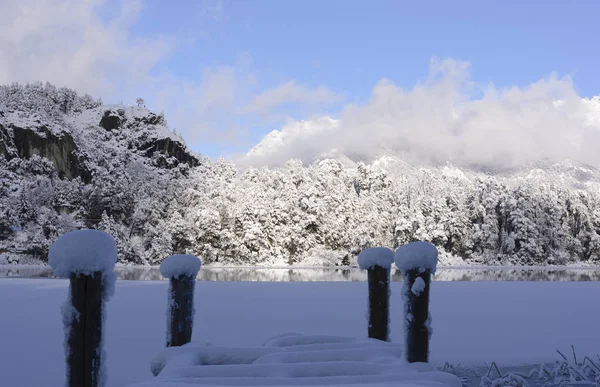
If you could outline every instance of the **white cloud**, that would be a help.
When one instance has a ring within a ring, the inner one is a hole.
[[[224,6],[222,0],[202,0],[201,5],[202,14],[207,15],[215,21],[219,22],[223,21],[225,15],[225,11]]]
[[[232,148],[248,146],[252,143],[250,132],[250,125],[271,125],[275,127],[288,119],[283,104],[294,103],[298,106],[309,109],[337,98],[334,94],[323,88],[310,89],[303,86],[297,86],[293,80],[271,89],[261,91],[257,75],[252,67],[252,57],[247,53],[242,53],[233,64],[204,68],[196,79],[177,77],[168,73],[158,76],[143,89],[139,89],[144,95],[151,94],[152,98],[146,98],[149,106],[165,111],[168,122],[181,133],[189,144],[194,145],[201,143],[226,144]],[[246,107],[260,100],[260,109],[250,109]]]
[[[107,9],[107,4],[97,0],[4,0],[0,6],[0,12],[3,21],[0,25],[0,84],[15,82],[27,82],[37,80],[48,81],[57,85],[72,87],[80,91],[102,96],[114,95],[118,88],[135,86],[148,80],[150,70],[168,54],[170,42],[166,39],[156,38],[145,40],[133,40],[127,32],[139,13],[140,1],[125,1],[116,9]],[[99,15],[99,11],[108,11],[109,19],[103,22]]]
[[[163,109],[169,122],[193,145],[204,142],[239,142],[252,126],[274,125],[288,110],[289,106],[310,116],[341,101],[342,97],[324,86],[310,87],[291,80],[267,90],[261,89],[249,55],[243,54],[231,65],[204,68],[184,77],[167,72],[156,74],[157,66],[181,51],[174,36],[135,38],[131,33],[143,4],[139,0],[119,1],[118,6],[101,0],[2,0],[0,4],[0,85],[14,82],[47,81],[109,100],[132,103],[135,97],[144,97],[151,108]],[[597,105],[582,102],[569,79],[551,75],[528,86],[499,89],[493,86],[479,87],[470,78],[468,63],[450,60],[438,61],[431,62],[429,77],[411,89],[402,89],[387,79],[376,84],[367,103],[345,105],[335,127],[298,137],[291,129],[282,129],[281,144],[270,151],[269,162],[284,161],[292,155],[309,161],[334,149],[355,158],[369,160],[386,153],[421,162],[452,161],[457,164],[501,168],[529,161],[567,158],[600,166],[600,123]],[[206,16],[223,21],[224,4],[217,0],[203,3]],[[597,118],[590,118],[593,109]]]
[[[410,90],[403,90],[388,80],[382,80],[373,88],[370,99],[365,104],[350,104],[345,106],[339,118],[341,122],[333,129],[317,131],[308,138],[284,129],[281,137],[286,139],[267,156],[269,161],[282,163],[292,155],[308,162],[334,149],[353,158],[370,161],[384,154],[395,155],[409,161],[424,163],[451,161],[460,165],[490,168],[507,168],[530,162],[545,160],[558,161],[566,158],[600,166],[600,155],[596,151],[600,145],[600,124],[589,119],[600,106],[587,103],[578,96],[570,79],[553,75],[524,87],[499,89],[491,85],[480,89],[471,81],[468,63],[446,60],[432,61],[429,77]],[[477,98],[471,96],[478,91],[483,95]]]
[[[242,55],[234,65],[205,68],[198,79],[176,77],[171,74],[163,74],[146,90],[150,92],[156,92],[150,104],[169,113],[165,116],[170,125],[176,128],[178,132],[183,134],[188,143],[209,142],[225,143],[238,141],[244,130],[233,113],[257,83],[256,79],[249,68],[247,55]]]
[[[310,88],[303,85],[299,85],[293,80],[284,83],[278,86],[267,90],[256,96],[250,103],[243,107],[242,111],[245,113],[269,113],[281,106],[289,104],[297,104],[314,107],[330,105],[339,102],[343,99],[342,96],[335,93],[324,86],[320,86],[315,88]]]
[[[274,115],[258,117],[257,113],[272,113],[280,118],[276,111],[281,104],[290,103],[314,106],[334,100],[338,97],[324,87],[311,89],[291,81],[261,94],[249,54],[243,52],[233,64],[199,68],[196,73],[177,75],[167,70],[157,74],[157,69],[169,59],[176,59],[178,55],[188,55],[182,48],[190,42],[190,32],[184,29],[176,33],[184,36],[147,36],[142,39],[132,36],[131,29],[138,20],[143,3],[139,0],[109,2],[102,0],[5,0],[0,2],[0,14],[3,21],[0,25],[0,85],[15,82],[49,81],[57,86],[71,87],[81,93],[89,93],[108,102],[133,103],[136,97],[143,97],[150,109],[163,110],[169,122],[192,145],[209,142],[225,143],[238,142],[248,133],[245,122],[272,120]],[[227,20],[226,5],[222,0],[204,0],[197,5],[197,13],[205,21],[210,20],[218,22]],[[254,107],[244,113],[243,108],[249,105]]]

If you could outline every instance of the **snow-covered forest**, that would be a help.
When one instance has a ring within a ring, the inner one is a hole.
[[[366,164],[357,160],[350,164],[334,159],[321,159],[308,166],[292,159],[281,167],[252,167],[242,170],[224,159],[212,161],[189,150],[182,139],[168,128],[165,118],[140,106],[105,105],[89,96],[80,96],[73,90],[39,84],[0,86],[0,263],[26,263],[46,260],[49,246],[61,233],[84,227],[104,230],[116,237],[121,263],[156,264],[172,253],[190,253],[201,257],[205,263],[252,265],[355,265],[357,252],[366,247],[385,246],[392,248],[413,240],[426,240],[436,244],[442,253],[441,264],[531,265],[600,263],[600,172],[594,168],[570,163],[529,165],[517,170],[490,173],[456,168],[450,165],[424,166],[409,165],[390,155]]]

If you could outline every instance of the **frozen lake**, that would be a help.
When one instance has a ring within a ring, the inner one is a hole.
[[[597,327],[600,314],[594,303],[600,293],[600,282],[525,282],[442,281],[432,284],[430,307],[432,316],[431,363],[438,368],[446,363],[480,369],[494,360],[503,371],[518,366],[528,371],[534,366],[560,360],[557,349],[569,355],[573,344],[580,360],[587,355],[595,360],[600,344],[600,333]],[[196,286],[193,342],[206,341],[221,347],[260,346],[268,338],[285,333],[296,332],[308,335],[331,335],[360,338],[366,337],[368,324],[365,316],[368,290],[366,282],[233,282],[199,281]],[[64,336],[60,308],[68,293],[68,281],[60,279],[5,279],[0,279],[0,304],[4,313],[0,319],[0,331],[4,335],[0,351],[0,387],[37,387],[62,386],[65,373],[63,347]],[[150,361],[165,345],[166,308],[167,298],[167,281],[118,281],[115,294],[107,304],[106,343],[109,387],[122,387],[151,379]],[[390,320],[391,342],[403,343],[403,308],[400,282],[392,282],[391,287]]]
[[[353,268],[348,269],[334,268],[264,268],[230,267],[225,268],[209,267],[203,267],[198,275],[198,280],[209,281],[279,282],[332,282],[367,281],[367,276],[366,272]],[[592,281],[600,281],[600,268],[509,268],[505,267],[483,268],[440,268],[432,280],[437,281],[567,281],[571,282]],[[43,278],[53,278],[52,269],[48,267],[24,266],[0,266],[0,277]],[[157,267],[116,267],[117,277],[121,280],[164,280]],[[401,281],[401,274],[398,270],[392,269],[392,281]]]

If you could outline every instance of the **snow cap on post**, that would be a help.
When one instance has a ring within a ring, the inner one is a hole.
[[[420,241],[415,241],[401,246],[396,250],[395,257],[395,264],[400,269],[403,274],[411,270],[416,270],[420,273],[428,271],[432,274],[435,274],[438,258],[438,251],[435,245],[428,242]]]
[[[177,278],[181,276],[186,276],[195,278],[200,270],[201,266],[201,260],[197,257],[193,255],[183,254],[175,254],[164,259],[160,266],[160,271],[163,276],[167,278]]]
[[[394,253],[391,249],[384,247],[377,247],[373,248],[368,248],[361,251],[358,256],[358,264],[361,269],[370,269],[375,266],[379,266],[383,268],[390,269],[391,265],[394,261]]]
[[[107,273],[114,270],[115,264],[117,260],[117,247],[114,238],[110,235],[102,231],[87,229],[83,229],[66,233],[59,237],[51,246],[49,250],[48,263],[53,269],[55,277],[69,277],[73,274],[91,275],[97,272]]]

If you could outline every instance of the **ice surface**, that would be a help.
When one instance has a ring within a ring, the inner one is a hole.
[[[420,272],[429,271],[433,274],[436,269],[438,258],[438,251],[435,245],[428,242],[416,241],[398,247],[395,254],[395,265],[404,273],[410,270],[416,269]]]
[[[589,356],[594,359],[600,345],[597,322],[600,318],[600,309],[590,307],[590,299],[581,295],[600,293],[600,282],[436,282],[435,291],[431,293],[430,309],[435,318],[435,334],[430,343],[432,366],[443,367],[444,363],[482,366],[495,360],[501,369],[528,364],[552,363],[560,358],[555,349],[570,353],[573,343],[578,357]],[[195,320],[194,333],[195,340],[209,340],[217,347],[261,347],[265,341],[280,332],[299,332],[310,334],[364,338],[354,342],[336,344],[328,343],[293,346],[294,352],[329,350],[340,344],[346,349],[369,348],[381,345],[366,339],[366,323],[362,315],[367,306],[365,282],[304,282],[300,283],[252,282],[200,282],[196,284],[195,306],[203,313]],[[0,353],[0,386],[17,386],[40,387],[64,385],[63,326],[59,309],[68,292],[68,281],[59,279],[0,279],[0,304],[5,312],[0,319],[0,332],[4,332]],[[168,281],[118,281],[115,295],[106,306],[109,317],[104,337],[109,375],[107,387],[122,387],[152,379],[149,364],[164,346],[164,314]],[[403,342],[402,300],[400,296],[401,282],[392,282],[390,286],[394,293],[392,301],[391,342],[396,346]],[[218,360],[217,354],[211,354],[209,361]]]
[[[425,282],[421,277],[417,277],[414,282],[411,288],[411,292],[416,296],[419,296],[424,290],[426,286]]]
[[[183,254],[178,254],[167,257],[160,265],[160,271],[163,276],[167,278],[177,278],[183,275],[195,278],[197,275],[201,267],[201,262],[199,258],[193,255]]]
[[[113,271],[117,258],[117,249],[115,240],[112,236],[102,231],[84,229],[66,233],[59,237],[51,246],[49,250],[48,263],[53,268],[55,277],[69,277],[72,273],[90,275],[96,272],[106,272]]]
[[[368,269],[373,267],[378,266],[389,269],[394,261],[394,253],[391,249],[383,247],[377,247],[373,248],[368,248],[361,251],[358,256],[358,264],[361,269]]]

